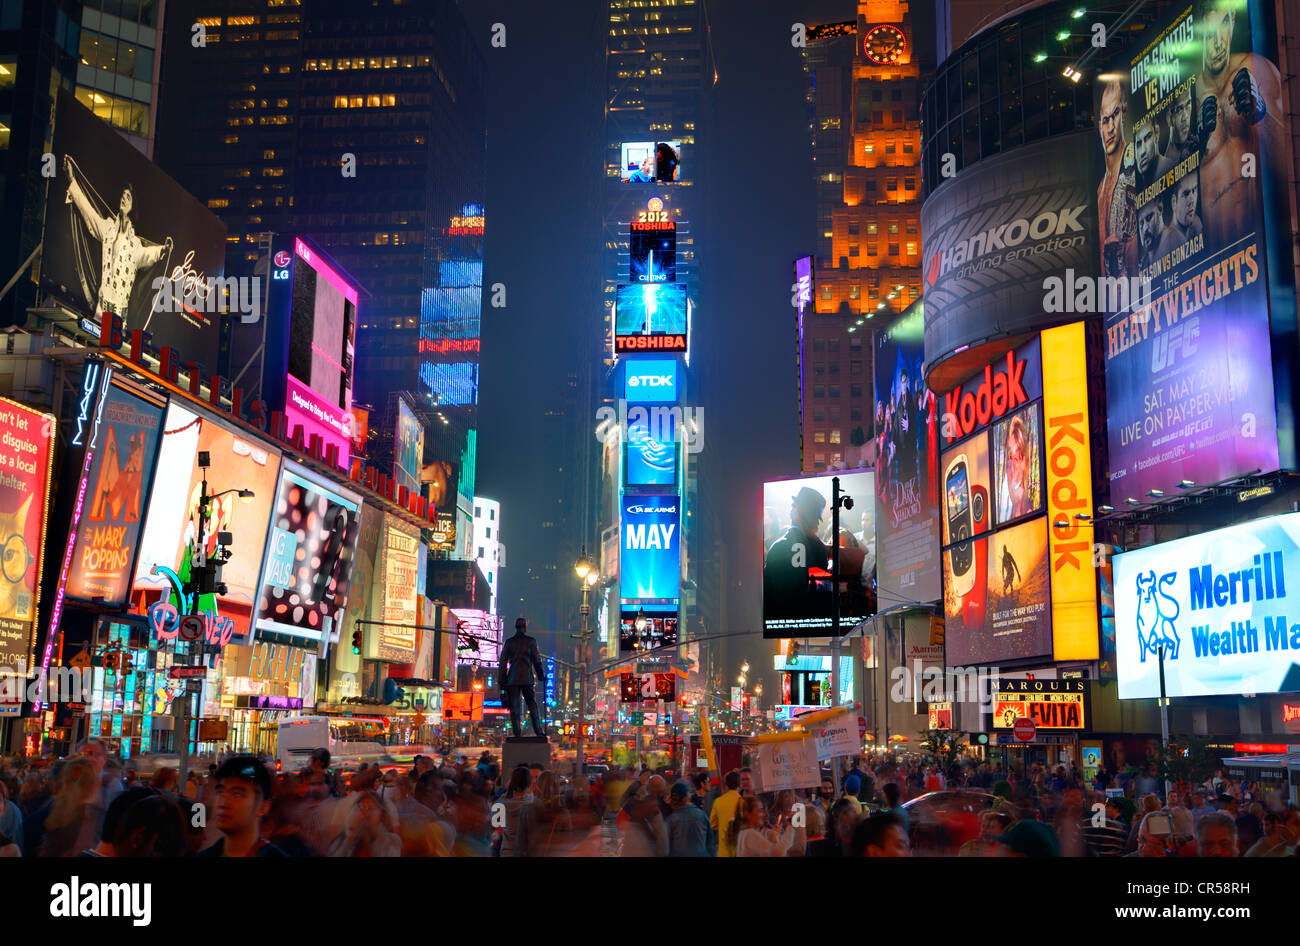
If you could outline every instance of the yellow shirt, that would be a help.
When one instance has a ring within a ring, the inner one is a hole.
[[[710,815],[710,824],[718,839],[717,857],[736,857],[736,849],[727,836],[729,827],[734,818],[736,810],[742,798],[738,790],[729,790],[715,800]]]

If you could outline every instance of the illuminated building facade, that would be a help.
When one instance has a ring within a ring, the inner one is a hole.
[[[920,206],[921,202],[920,89],[934,52],[916,45],[913,32],[924,36],[926,27],[906,0],[860,0],[856,21],[810,28],[804,58],[816,179],[818,234],[815,260],[813,310],[804,316],[801,343],[801,418],[804,473],[870,465],[873,434],[871,320],[899,313],[921,295]]]

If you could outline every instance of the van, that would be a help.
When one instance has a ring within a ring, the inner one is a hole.
[[[278,721],[276,765],[284,772],[298,772],[308,767],[311,754],[316,748],[325,748],[330,752],[332,767],[349,768],[359,766],[362,762],[373,764],[394,764],[384,746],[374,740],[375,736],[359,721],[353,719],[318,716],[292,716]]]

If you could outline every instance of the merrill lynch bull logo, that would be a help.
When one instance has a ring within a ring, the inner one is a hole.
[[[1135,581],[1138,601],[1136,622],[1140,652],[1140,661],[1144,662],[1148,652],[1158,656],[1161,644],[1166,648],[1166,659],[1177,660],[1180,642],[1174,623],[1179,615],[1180,608],[1177,600],[1166,592],[1166,587],[1174,582],[1177,572],[1169,572],[1156,579],[1155,571],[1151,570],[1144,575],[1138,574]]]

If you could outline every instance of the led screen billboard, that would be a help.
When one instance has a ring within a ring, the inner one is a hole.
[[[669,358],[630,358],[624,360],[624,399],[630,403],[675,403],[678,399],[678,383],[677,360]]]
[[[923,380],[924,324],[922,305],[919,301],[893,324],[875,334],[876,497],[877,561],[877,585],[879,598],[888,608],[909,601],[930,602],[940,597],[940,572],[937,555],[940,544],[940,509],[938,483],[939,402]]]
[[[673,283],[646,283],[646,284],[618,286],[615,304],[615,352],[686,352],[689,327],[689,307],[685,285]]]
[[[85,484],[85,503],[64,592],[71,599],[94,600],[108,607],[118,607],[126,600],[147,506],[142,501],[151,491],[165,402],[110,375],[95,413],[93,457]]]
[[[1116,555],[1113,562],[1117,675],[1120,699],[1159,697],[1160,649],[1164,650],[1165,693],[1171,697],[1195,697],[1300,691],[1300,617],[1289,605],[1291,594],[1300,591],[1300,514],[1293,513],[1248,522]]]
[[[680,498],[675,495],[623,496],[621,521],[620,591],[622,599],[677,599],[680,591]]]
[[[658,611],[651,609],[639,609],[635,610],[623,610],[620,615],[619,652],[623,654],[642,652],[663,647],[675,647],[678,642],[678,615],[676,610],[669,612]],[[636,625],[638,617],[644,618],[644,627],[639,631]]]
[[[625,468],[625,486],[671,486],[676,484],[679,433],[678,426],[680,420],[669,410],[646,412],[629,410]]]
[[[681,141],[657,142],[653,141],[621,142],[620,149],[621,166],[620,179],[625,183],[662,183],[675,182],[680,179],[681,163]]]
[[[104,311],[120,315],[125,331],[147,329],[155,347],[170,346],[182,353],[181,361],[196,359],[215,369],[221,318],[215,312],[226,306],[206,280],[221,278],[225,261],[226,227],[217,217],[127,142],[119,132],[76,101],[71,92],[61,91],[56,104],[53,149],[58,167],[47,194],[40,273],[42,285],[68,307],[84,316],[93,330]],[[182,306],[187,296],[199,305]]]
[[[1106,377],[1112,490],[1117,498],[1144,499],[1150,490],[1172,490],[1183,480],[1207,486],[1252,471],[1276,471],[1280,463],[1270,336],[1262,187],[1278,187],[1269,177],[1290,162],[1279,70],[1268,58],[1252,51],[1252,26],[1244,0],[1180,6],[1171,18],[1158,22],[1096,81],[1093,89],[1103,167],[1099,168],[1097,197],[1104,275],[1147,285],[1141,301],[1106,315]]]
[[[347,604],[351,565],[359,530],[361,511],[359,498],[350,491],[331,486],[305,468],[287,461],[283,462],[266,547],[260,600],[255,628],[257,637],[275,642],[313,647],[330,636],[335,620],[343,614]]]
[[[200,502],[205,477],[209,500],[203,551],[209,557],[217,552],[220,532],[230,533],[233,541],[225,548],[232,554],[220,573],[226,591],[199,597],[198,610],[233,620],[235,639],[246,639],[259,589],[258,581],[282,454],[263,440],[246,437],[207,414],[174,400],[168,405],[158,460],[159,472],[149,496],[149,517],[142,537],[132,590],[133,610],[143,614],[154,601],[164,598],[177,605],[170,580],[159,569],[169,570],[183,582],[189,580],[192,556],[196,553],[200,523]],[[210,461],[206,472],[198,466],[198,453],[207,451]],[[240,499],[237,490],[251,490],[252,497]]]
[[[41,574],[44,556],[52,471],[54,434],[58,424],[53,416],[36,411],[5,398],[0,398],[0,442],[7,448],[0,456],[0,667],[13,669],[30,667],[33,656]]]
[[[394,475],[398,486],[404,486],[414,494],[420,494],[420,476],[423,465],[424,437],[424,428],[404,398],[397,398],[398,409],[397,422],[394,444]]]
[[[647,283],[672,282],[676,281],[676,230],[645,230],[635,229],[630,232],[629,245],[630,252],[629,281],[634,284]]]
[[[831,476],[815,476],[766,482],[763,489],[763,606],[764,636],[770,638],[828,636],[832,633],[831,604]],[[839,543],[840,576],[844,584],[840,596],[840,626],[842,633],[875,612],[875,585],[876,543],[874,510],[875,474],[871,471],[851,471],[840,474],[841,494],[853,498],[852,509],[841,508]]]

